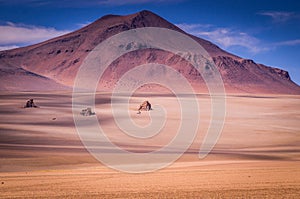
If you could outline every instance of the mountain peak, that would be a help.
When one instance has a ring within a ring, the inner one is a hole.
[[[160,17],[160,16],[148,10],[142,10],[142,11],[135,13],[143,16],[153,16]]]
[[[108,20],[112,18],[119,17],[121,17],[121,15],[117,15],[110,14],[102,16],[99,20]]]
[[[48,78],[42,81],[50,80],[72,87],[74,79],[80,66],[88,54],[99,44],[108,38],[119,33],[132,29],[146,27],[159,27],[177,31],[190,37],[200,44],[210,55],[213,59],[221,74],[227,91],[240,92],[263,93],[300,93],[300,87],[293,83],[290,79],[287,71],[265,66],[229,53],[221,49],[214,44],[208,41],[186,33],[176,26],[165,19],[148,10],[144,10],[130,15],[105,15],[89,25],[71,33],[37,44],[30,46],[12,50],[4,51],[0,53],[0,77],[7,77],[0,79],[0,89],[11,89],[13,84],[14,79],[37,81],[25,72],[20,75],[20,69]],[[186,63],[179,60],[170,53],[150,49],[139,52],[134,52],[134,56],[129,54],[121,58],[115,63],[114,70],[107,74],[104,78],[105,82],[100,86],[110,89],[114,86],[112,82],[122,75],[122,73],[131,67],[146,63],[156,62],[160,61],[167,65],[171,63],[177,69],[184,72],[187,78],[195,83],[196,87],[204,89],[205,85],[199,81],[200,77]],[[41,89],[42,91],[44,86],[40,83]],[[57,86],[52,83],[53,88]]]

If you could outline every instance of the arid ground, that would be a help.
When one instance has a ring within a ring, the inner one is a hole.
[[[197,95],[201,113],[198,135],[187,152],[169,167],[150,173],[133,174],[125,173],[108,168],[95,159],[85,148],[81,142],[75,128],[72,112],[72,94],[65,92],[38,93],[32,92],[15,93],[3,91],[0,95],[0,198],[10,198],[14,197],[25,198],[40,197],[47,198],[96,198],[220,198],[300,198],[300,96],[294,95],[258,95],[234,94],[226,96],[226,118],[224,128],[219,140],[209,155],[203,159],[198,158],[199,149],[207,130],[210,119],[210,99],[208,95],[202,94]],[[136,115],[138,104],[145,100],[149,100],[154,105],[159,104],[164,106],[167,113],[167,120],[161,134],[140,142],[122,134],[116,125],[110,111],[110,93],[98,93],[96,97],[96,113],[100,123],[110,139],[124,149],[138,152],[150,151],[165,145],[175,134],[180,122],[180,110],[176,98],[171,95],[135,94],[129,104],[132,121],[141,126],[149,124],[150,118],[148,111]],[[22,108],[29,98],[33,98],[35,102],[40,108]]]

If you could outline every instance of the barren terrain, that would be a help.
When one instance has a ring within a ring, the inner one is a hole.
[[[226,96],[226,120],[222,134],[212,152],[204,159],[198,159],[199,149],[210,120],[210,99],[208,95],[202,94],[197,95],[201,113],[201,119],[197,137],[187,152],[169,167],[154,172],[137,174],[123,173],[106,167],[89,154],[81,142],[75,128],[72,113],[72,94],[64,92],[50,92],[46,93],[28,92],[1,92],[0,98],[0,198],[18,197],[23,198],[40,197],[59,198],[63,197],[106,198],[201,198],[299,198],[300,194],[300,122],[300,95],[257,95],[235,94]],[[151,116],[147,111],[136,115],[136,109],[141,101],[148,100],[153,104],[154,110],[157,104],[163,105],[167,113],[167,121],[162,133],[150,139],[138,142],[130,137],[124,135],[116,125],[110,111],[110,93],[98,93],[96,97],[96,113],[101,125],[113,142],[126,149],[137,152],[150,151],[162,146],[168,142],[176,131],[180,120],[180,112],[177,100],[173,95],[145,94],[141,93],[133,96],[129,106],[132,120],[137,124],[142,126],[148,124]],[[40,108],[25,109],[21,108],[29,98],[33,98]]]

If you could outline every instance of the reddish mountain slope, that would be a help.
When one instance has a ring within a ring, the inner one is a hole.
[[[126,16],[107,15],[99,19],[93,23],[77,31],[34,45],[17,49],[0,52],[0,90],[25,90],[65,89],[65,86],[72,87],[77,71],[82,62],[91,50],[101,42],[111,36],[126,30],[143,27],[161,27],[179,31],[185,34],[182,30],[160,17],[148,11],[143,11],[138,13]],[[213,58],[222,76],[225,86],[227,92],[268,93],[281,93],[300,94],[300,87],[291,81],[288,72],[280,69],[265,66],[254,62],[250,60],[240,58],[225,51],[208,41],[189,35],[203,46]],[[99,86],[100,90],[108,90],[112,88],[119,77],[127,70],[139,64],[143,63],[158,62],[170,65],[179,70],[186,76],[199,91],[203,91],[206,87],[198,73],[194,72],[192,67],[176,56],[162,51],[149,49],[130,53],[123,56],[113,63],[109,70],[104,75]]]

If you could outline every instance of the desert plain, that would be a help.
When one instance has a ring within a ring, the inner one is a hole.
[[[72,92],[1,92],[0,97],[0,198],[300,198],[300,95],[250,94],[227,94],[226,99],[226,116],[223,130],[217,143],[209,154],[204,159],[199,159],[198,153],[211,119],[211,108],[209,94],[197,94],[197,98],[201,112],[197,136],[187,151],[177,160],[167,167],[152,172],[135,174],[118,171],[105,166],[89,153],[82,143],[77,133],[73,118],[72,107]],[[153,105],[153,111],[157,104],[164,107],[167,113],[165,126],[159,134],[149,139],[138,140],[123,134],[117,126],[111,113],[111,93],[97,93],[95,112],[103,129],[112,142],[129,151],[136,152],[146,152],[154,150],[163,146],[171,140],[180,124],[180,107],[174,95],[141,93],[132,96],[129,106],[129,110],[132,121],[141,126],[147,125],[151,120],[151,115],[148,111],[136,115],[138,104],[145,100],[149,100]],[[22,108],[29,98],[33,99],[40,108]]]

